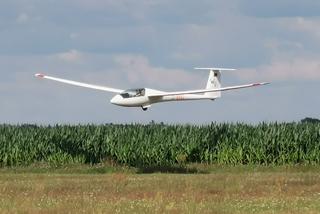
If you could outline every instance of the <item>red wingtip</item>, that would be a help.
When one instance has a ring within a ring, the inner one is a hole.
[[[260,86],[270,84],[269,82],[264,82],[260,83],[254,83],[253,86]]]
[[[252,84],[252,86],[260,86],[262,84],[260,83],[256,83]]]
[[[36,77],[42,78],[46,75],[39,73],[35,74]]]

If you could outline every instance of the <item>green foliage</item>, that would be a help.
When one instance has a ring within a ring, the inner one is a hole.
[[[253,125],[239,124],[214,124],[201,126],[191,125],[168,125],[152,123],[148,125],[108,125],[46,126],[24,125],[15,126],[11,125],[0,125],[0,166],[27,166],[34,163],[43,162],[56,166],[67,164],[95,164],[110,160],[125,165],[138,167],[147,166],[172,166],[177,164],[196,163],[240,165],[248,164],[263,165],[306,164],[320,164],[320,123],[278,123]]]
[[[315,118],[305,117],[307,118],[302,119],[301,122],[304,123],[320,123],[320,120]]]

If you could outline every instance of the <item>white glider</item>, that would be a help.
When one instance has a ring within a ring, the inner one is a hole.
[[[221,71],[234,70],[236,69],[218,68],[194,68],[200,70],[209,70],[209,76],[206,87],[205,89],[184,91],[166,92],[147,88],[143,88],[129,89],[125,90],[90,84],[69,80],[45,75],[39,73],[34,75],[37,77],[51,80],[68,84],[82,87],[105,91],[114,93],[118,94],[112,98],[110,102],[113,104],[126,107],[141,107],[144,111],[148,109],[152,104],[160,102],[174,101],[195,100],[202,100],[206,99],[210,100],[214,100],[221,97],[221,92],[223,91],[239,89],[265,85],[270,83],[267,82],[255,83],[237,86],[221,87]]]

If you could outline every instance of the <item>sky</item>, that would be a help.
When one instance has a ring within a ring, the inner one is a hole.
[[[320,0],[275,0],[265,1],[231,0],[227,1],[209,0],[190,1],[180,0],[68,0],[61,1],[47,0],[1,0],[0,8],[0,123],[19,124],[25,123],[48,124],[61,124],[148,123],[152,121],[173,124],[179,123],[206,124],[213,122],[235,122],[254,123],[280,121],[298,121],[306,117],[320,118]],[[33,75],[38,72],[69,79],[123,89],[139,87],[145,87],[168,91],[200,89],[205,87],[208,76],[206,71],[193,70],[194,67],[225,67],[238,69],[222,73],[222,86],[229,86],[269,80],[271,84],[263,87],[224,92],[221,98],[214,101],[193,101],[162,103],[153,105],[146,113],[139,108],[128,108],[111,105],[110,100],[114,94],[71,86],[49,81],[36,79]]]

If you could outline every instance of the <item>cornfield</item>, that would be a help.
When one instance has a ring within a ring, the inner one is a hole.
[[[42,162],[57,165],[79,163],[94,164],[110,160],[120,164],[131,166],[170,166],[178,164],[192,163],[225,164],[235,165],[242,164],[271,165],[296,164],[320,164],[320,124],[304,123],[262,123],[258,125],[236,124],[213,124],[200,126],[192,125],[166,125],[153,123],[146,125],[139,124],[125,125],[65,125],[47,126],[25,125],[0,125],[0,166],[4,167],[11,166],[25,166],[35,163]]]

